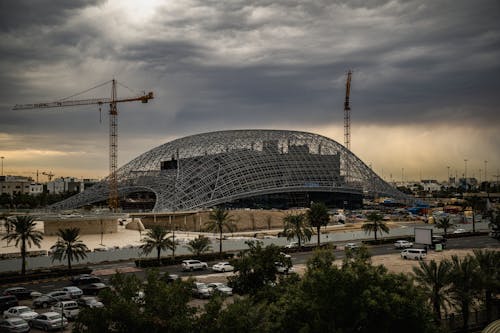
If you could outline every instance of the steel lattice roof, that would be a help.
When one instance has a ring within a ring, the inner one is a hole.
[[[357,157],[336,141],[316,134],[298,131],[276,130],[231,130],[213,132],[188,136],[165,143],[142,154],[117,170],[118,189],[121,194],[147,190],[155,193],[156,197],[155,211],[189,210],[208,207],[256,195],[289,192],[310,191],[356,193],[362,191],[403,200],[408,198],[385,182]],[[105,200],[109,193],[106,179],[87,190],[52,206],[56,209],[75,208]]]

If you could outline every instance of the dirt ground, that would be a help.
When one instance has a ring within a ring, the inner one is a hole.
[[[399,253],[393,254],[376,256],[372,257],[372,265],[383,265],[391,272],[408,274],[412,272],[413,267],[418,267],[420,261],[416,260],[405,260],[401,258]],[[441,252],[428,251],[427,257],[424,261],[429,261],[434,260],[439,262],[444,259],[450,259],[452,255],[456,255],[460,258],[464,257],[468,254],[473,255],[473,250],[469,249],[462,250],[445,250]],[[233,273],[221,273],[219,274],[214,274],[199,276],[195,278],[201,282],[209,283],[212,282],[221,282],[226,283],[228,275],[229,277]],[[302,264],[300,265],[295,265],[294,270],[300,275],[304,274],[307,265]],[[341,259],[335,261],[335,264],[339,266],[343,263]],[[488,250],[500,251],[498,248],[492,248]]]

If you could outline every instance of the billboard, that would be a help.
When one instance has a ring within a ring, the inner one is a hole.
[[[430,228],[414,228],[415,244],[419,244],[432,245],[432,240],[433,230]]]

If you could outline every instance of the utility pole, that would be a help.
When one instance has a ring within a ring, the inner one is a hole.
[[[1,176],[4,176],[3,165],[4,156],[2,156],[0,157],[1,161]]]
[[[486,160],[484,160],[484,181],[487,182],[487,165],[488,161]]]

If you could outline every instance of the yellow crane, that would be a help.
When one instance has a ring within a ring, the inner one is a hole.
[[[44,103],[28,104],[18,104],[13,107],[13,110],[64,107],[87,105],[98,105],[99,109],[104,104],[109,104],[109,191],[109,207],[115,211],[119,203],[116,172],[117,168],[118,142],[118,136],[117,119],[118,113],[117,104],[125,102],[140,101],[147,104],[149,100],[154,98],[153,92],[143,93],[138,96],[123,98],[117,98],[117,81],[114,79],[92,88],[88,89],[83,92],[58,101]],[[95,98],[90,99],[74,100],[68,99],[91,90],[105,85],[111,83],[111,97]]]

